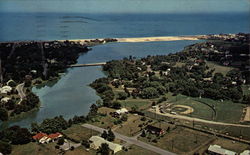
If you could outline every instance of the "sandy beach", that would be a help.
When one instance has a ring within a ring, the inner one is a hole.
[[[164,41],[171,41],[186,40],[197,40],[201,39],[205,37],[205,35],[199,35],[195,36],[171,36],[155,37],[150,37],[134,38],[115,38],[119,41],[117,42],[149,42]]]
[[[166,41],[170,41],[187,40],[194,40],[205,39],[208,37],[205,35],[193,35],[191,36],[169,36],[153,37],[146,37],[130,38],[113,38],[118,40],[116,41],[118,42],[153,42]],[[72,39],[68,41],[70,41],[83,42],[92,40],[96,40],[94,39]],[[99,38],[101,39],[97,39],[99,40],[103,40],[103,38]]]

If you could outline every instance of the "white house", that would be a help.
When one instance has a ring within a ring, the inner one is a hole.
[[[241,153],[239,154],[242,155],[250,155],[250,150],[246,150]]]
[[[238,153],[225,149],[218,145],[210,145],[208,149],[208,152],[213,154],[224,155],[235,155]]]
[[[98,149],[100,148],[103,143],[107,143],[109,147],[109,148],[114,154],[122,150],[122,146],[118,144],[110,142],[101,137],[97,136],[93,136],[88,140],[91,142],[90,147],[97,150]]]
[[[12,98],[6,97],[5,97],[1,99],[1,102],[6,103]]]
[[[121,108],[123,109],[116,110],[116,113],[120,115],[126,113],[128,113],[128,110],[125,108]]]
[[[4,87],[0,88],[0,93],[4,94],[8,94],[7,93],[12,91],[12,87],[8,86],[2,86]]]

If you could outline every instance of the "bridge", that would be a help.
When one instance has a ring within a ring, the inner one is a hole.
[[[75,64],[68,66],[71,67],[83,67],[96,66],[102,66],[106,64],[106,62],[101,62],[99,63],[95,63],[81,64]]]

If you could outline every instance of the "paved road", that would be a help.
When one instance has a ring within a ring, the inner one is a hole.
[[[116,138],[127,142],[127,143],[136,145],[143,148],[159,154],[164,155],[174,155],[174,153],[170,152],[154,146],[143,142],[136,139],[138,138],[134,137],[128,137],[120,134],[116,132],[112,132],[115,134]],[[105,129],[89,124],[83,124],[82,126],[86,128],[88,128],[99,132],[102,133],[102,132],[107,129]]]
[[[16,86],[16,90],[18,91],[18,95],[20,96],[20,102],[17,103],[20,104],[21,102],[26,96],[23,90],[24,86],[24,83],[22,83]]]
[[[159,106],[156,106],[156,109],[151,109],[150,111],[155,113],[156,112],[157,114],[169,117],[185,120],[191,121],[204,123],[211,124],[219,125],[230,126],[241,127],[245,127],[250,128],[250,125],[236,124],[230,123],[218,122],[206,120],[203,119],[190,117],[176,114],[176,115],[168,113],[161,113],[160,110]]]

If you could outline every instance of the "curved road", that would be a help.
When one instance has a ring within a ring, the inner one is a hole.
[[[136,145],[143,148],[159,154],[164,155],[176,155],[173,153],[160,148],[143,142],[136,139],[138,138],[134,137],[128,137],[120,134],[116,132],[112,132],[114,133],[116,138],[127,142],[127,143]],[[90,124],[83,124],[82,126],[86,128],[87,128],[97,131],[101,133],[106,130],[107,132],[107,130]]]

